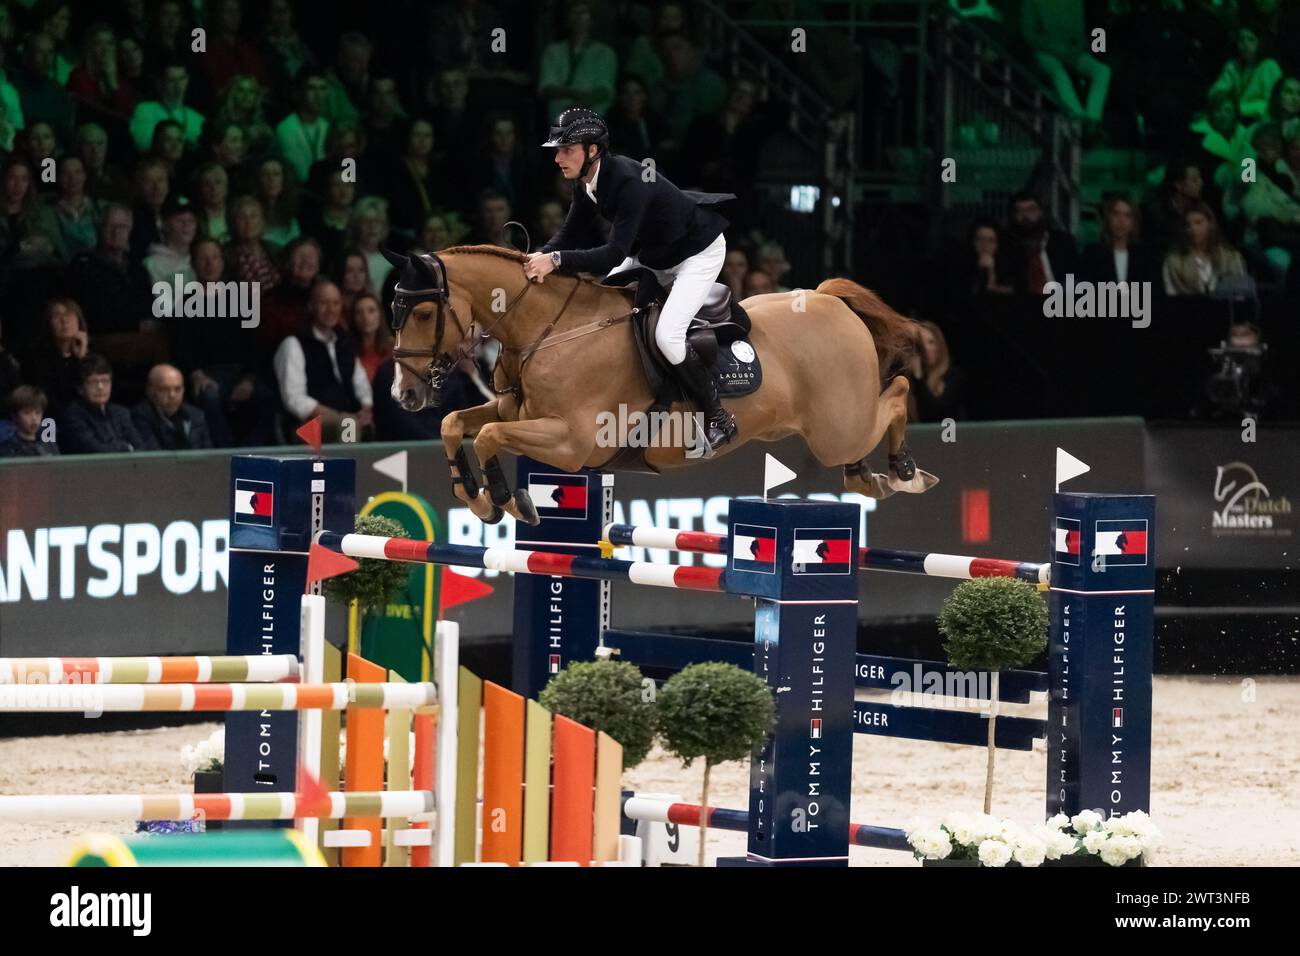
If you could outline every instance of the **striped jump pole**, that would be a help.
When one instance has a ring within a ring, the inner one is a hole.
[[[300,676],[299,662],[295,655],[240,655],[236,656],[117,657],[70,658],[64,657],[34,658],[0,658],[0,685],[37,683],[52,684],[152,684],[274,682],[297,681]]]
[[[0,820],[19,821],[92,819],[167,820],[188,820],[200,817],[210,821],[251,820],[287,820],[313,818],[341,818],[346,816],[407,817],[430,813],[434,810],[433,794],[429,791],[329,792],[318,802],[290,792],[152,795],[107,794],[85,795],[0,795]]]
[[[471,567],[510,573],[606,580],[625,580],[637,584],[676,589],[724,592],[723,569],[677,566],[590,556],[501,548],[445,544],[351,533],[347,534],[325,531],[318,534],[317,543],[328,549],[352,557]]]
[[[630,820],[699,827],[701,806],[649,796],[629,795],[623,801],[623,816]],[[888,849],[911,850],[902,829],[850,823],[848,842],[852,845]],[[750,823],[750,813],[744,810],[712,807],[706,810],[708,827],[722,830],[748,832]]]
[[[858,548],[859,568],[959,579],[967,579],[987,577],[1010,577],[1034,583],[1049,584],[1050,563],[1038,563],[927,552],[865,547]],[[654,548],[706,554],[728,554],[730,545],[728,535],[622,524],[608,524],[604,530],[604,539],[612,545]]]
[[[320,684],[279,684],[65,685],[0,685],[0,712],[200,712],[340,710],[351,708],[418,708],[437,703],[436,686],[431,683],[340,683]]]

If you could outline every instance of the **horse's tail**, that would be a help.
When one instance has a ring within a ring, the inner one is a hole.
[[[895,312],[874,292],[848,279],[832,278],[822,282],[814,291],[838,297],[863,320],[872,335],[877,353],[882,382],[887,381],[903,368],[920,344],[920,326],[915,322]]]

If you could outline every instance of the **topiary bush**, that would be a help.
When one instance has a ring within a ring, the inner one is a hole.
[[[345,605],[354,600],[359,603],[359,613],[364,613],[367,608],[382,609],[408,580],[411,568],[408,563],[381,559],[361,558],[357,569],[322,581],[322,593],[329,600],[341,602]],[[392,537],[403,537],[407,534],[401,524],[390,518],[372,514],[356,517],[355,533]]]
[[[1013,578],[991,577],[965,581],[956,587],[945,601],[938,616],[938,628],[944,639],[943,646],[949,660],[957,669],[999,671],[1022,667],[1043,653],[1047,645],[1048,616],[1045,603],[1034,585]]]
[[[604,660],[571,664],[552,679],[538,696],[539,703],[554,714],[560,714],[593,729],[605,732],[623,747],[625,769],[636,765],[645,759],[654,742],[656,717],[651,685],[636,666],[627,662]]]

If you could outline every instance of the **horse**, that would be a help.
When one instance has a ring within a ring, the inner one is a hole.
[[[408,256],[384,252],[400,273],[391,319],[396,334],[393,399],[410,412],[438,404],[446,376],[490,337],[501,345],[492,383],[498,398],[445,416],[441,428],[455,495],[486,523],[499,522],[504,512],[527,524],[537,524],[539,514],[526,489],[512,490],[497,456],[501,450],[527,456],[564,471],[615,467],[620,450],[598,441],[601,422],[621,408],[648,410],[656,400],[642,367],[630,325],[634,310],[633,292],[591,279],[553,273],[537,284],[524,277],[524,253],[497,246],[473,245]],[[716,451],[722,456],[750,441],[775,441],[791,435],[801,435],[815,457],[826,467],[843,467],[843,489],[880,499],[896,492],[922,493],[939,480],[917,467],[905,444],[909,382],[894,373],[919,342],[919,326],[890,309],[875,293],[845,278],[823,280],[816,290],[754,295],[742,303],[753,324],[748,340],[762,360],[762,386],[750,395],[725,399],[739,426],[738,437]],[[679,468],[701,460],[679,444],[644,449],[644,466],[653,472]],[[889,474],[873,473],[866,458],[888,435]],[[480,484],[465,449],[465,436],[473,436],[473,449],[486,486]],[[677,403],[671,410],[689,416],[694,409]]]

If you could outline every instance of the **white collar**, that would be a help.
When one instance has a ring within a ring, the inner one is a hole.
[[[596,197],[595,191],[599,175],[600,165],[600,160],[597,159],[591,181],[587,183],[584,183],[587,193],[594,202]]]

